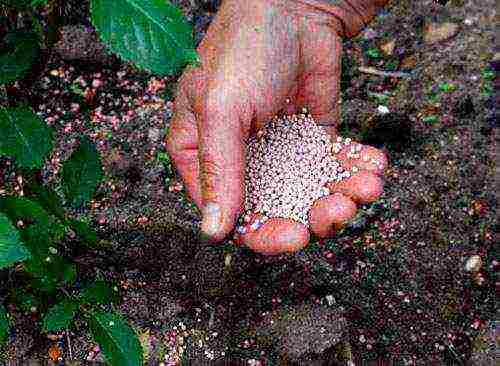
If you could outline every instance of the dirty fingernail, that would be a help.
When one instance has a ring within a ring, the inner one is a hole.
[[[220,225],[221,215],[221,210],[219,205],[214,203],[207,203],[204,207],[202,211],[203,217],[201,227],[202,232],[207,235],[212,236],[216,234],[220,231],[221,223]]]

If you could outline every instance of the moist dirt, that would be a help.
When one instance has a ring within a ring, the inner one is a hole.
[[[265,257],[227,242],[209,246],[199,241],[199,212],[185,195],[166,154],[163,139],[172,115],[172,97],[178,76],[158,78],[100,54],[93,63],[62,43],[40,76],[26,89],[14,91],[57,131],[56,147],[43,172],[45,182],[58,190],[60,166],[84,134],[95,142],[102,157],[105,177],[90,205],[70,214],[79,218],[88,218],[99,234],[99,248],[78,250],[76,259],[83,279],[97,274],[120,285],[121,301],[116,307],[132,322],[142,341],[148,365],[342,365],[350,361],[358,365],[493,365],[495,352],[495,277],[499,267],[493,247],[497,236],[496,209],[498,198],[495,186],[498,132],[493,89],[499,56],[494,49],[494,1],[424,1],[393,1],[357,38],[344,42],[342,89],[342,119],[338,129],[343,136],[384,149],[390,159],[384,194],[377,202],[360,207],[358,216],[332,240],[316,240],[304,250],[293,255]],[[0,352],[0,362],[9,365],[59,364],[50,360],[51,350],[58,348],[66,365],[82,365],[103,362],[83,320],[58,339],[40,333],[39,315],[14,311],[14,327],[9,344]],[[176,1],[195,25],[196,38],[199,42],[216,11],[219,1]],[[6,160],[0,160],[0,184],[6,192],[15,192],[19,184],[16,173]],[[78,35],[85,23],[86,1],[75,7],[81,14],[67,23]],[[466,261],[476,254],[482,261],[474,271],[466,271]]]

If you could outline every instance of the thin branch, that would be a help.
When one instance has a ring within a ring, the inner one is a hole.
[[[412,74],[405,72],[387,71],[375,69],[374,67],[359,67],[358,70],[363,73],[380,76],[389,77],[406,78],[410,78]]]
[[[73,359],[72,352],[72,348],[69,334],[69,330],[70,329],[66,328],[66,335],[68,347],[69,357],[70,361],[71,360]]]

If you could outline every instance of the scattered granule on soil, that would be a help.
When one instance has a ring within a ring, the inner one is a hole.
[[[255,225],[260,225],[269,218],[276,217],[287,218],[295,220],[309,226],[308,214],[310,209],[315,201],[331,193],[325,185],[329,182],[339,182],[349,177],[359,169],[355,166],[348,170],[342,167],[336,156],[343,148],[351,145],[348,157],[357,158],[362,148],[360,144],[351,143],[351,139],[338,137],[335,143],[331,141],[331,137],[321,126],[317,125],[311,116],[305,112],[301,114],[274,118],[264,129],[248,140],[246,154],[247,162],[245,174],[245,183],[244,220],[254,213],[259,213],[263,216]],[[240,226],[238,230],[244,230]]]

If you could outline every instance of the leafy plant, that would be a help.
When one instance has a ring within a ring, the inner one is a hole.
[[[492,80],[495,78],[496,74],[494,70],[492,68],[488,67],[484,69],[481,74],[482,74],[483,79],[488,80]]]
[[[28,197],[5,196],[0,198],[0,269],[10,267],[21,261],[26,294],[11,296],[30,308],[48,309],[42,319],[42,329],[46,332],[56,331],[70,327],[77,318],[83,316],[89,320],[94,336],[101,344],[105,356],[112,364],[121,365],[125,359],[128,365],[142,365],[142,355],[137,337],[131,327],[114,312],[103,312],[98,306],[117,300],[117,288],[112,288],[101,280],[92,283],[79,292],[75,287],[77,267],[58,254],[57,243],[71,229],[88,244],[95,244],[98,236],[87,223],[67,217],[61,200],[53,190],[42,185],[34,179],[28,186],[30,192]],[[36,174],[35,169],[41,167],[52,146],[53,134],[28,107],[0,108],[0,126],[5,133],[0,141],[0,155],[13,158],[18,168],[23,169],[26,176],[33,178]],[[72,205],[79,206],[89,202],[96,187],[102,177],[102,170],[98,153],[93,144],[85,137],[63,166],[62,179],[66,197]],[[0,309],[0,341],[6,341],[9,333],[9,324],[6,311],[3,305]],[[118,320],[112,325],[108,322],[96,321],[109,318]],[[49,298],[62,299],[53,305]]]
[[[376,93],[368,91],[367,93],[368,97],[379,105],[387,105],[391,96],[391,95],[383,93]]]
[[[430,125],[437,123],[439,119],[438,116],[434,115],[430,115],[423,118],[422,121],[427,124],[432,124]]]
[[[43,330],[47,332],[51,332],[60,330],[69,327],[71,323],[76,315],[79,305],[79,303],[71,299],[66,299],[50,308],[43,318]]]
[[[112,365],[141,365],[143,361],[141,345],[134,331],[118,312],[102,310],[102,306],[118,300],[118,289],[99,279],[81,288],[75,284],[78,277],[78,267],[62,254],[58,243],[71,231],[86,245],[97,245],[97,234],[87,222],[69,217],[64,207],[65,202],[74,207],[83,206],[90,201],[102,177],[101,161],[94,144],[86,138],[82,138],[78,147],[63,165],[61,173],[64,198],[41,183],[38,177],[45,160],[52,150],[54,133],[28,106],[0,107],[0,156],[12,159],[27,181],[25,197],[0,196],[0,269],[16,270],[13,274],[21,280],[21,285],[11,289],[7,301],[26,311],[36,310],[42,312],[41,327],[45,333],[70,328],[78,318],[86,318],[94,338],[100,345],[104,356]],[[134,62],[138,67],[162,75],[179,72],[185,65],[199,63],[191,27],[179,9],[167,1],[149,0],[120,0],[116,1],[90,0],[91,20],[101,38],[111,51],[116,53],[124,60]],[[26,77],[36,64],[43,65],[47,58],[41,59],[40,48],[50,53],[60,26],[63,22],[59,14],[64,3],[51,0],[0,0],[0,91],[13,106],[18,100],[9,100],[8,86]],[[0,303],[0,344],[8,339],[10,326],[6,308]],[[44,22],[40,10],[47,6],[48,15]],[[168,157],[162,161],[170,167]]]
[[[42,311],[46,309],[41,322],[43,331],[48,332],[58,331],[70,327],[76,319],[82,316],[88,320],[95,339],[100,343],[105,357],[113,365],[142,365],[142,355],[139,342],[133,329],[115,312],[104,312],[99,306],[117,301],[117,287],[112,287],[99,279],[80,290],[75,286],[77,267],[59,254],[57,244],[70,229],[90,244],[97,243],[97,235],[87,223],[67,217],[63,204],[55,192],[34,180],[29,186],[29,197],[0,196],[0,269],[10,267],[21,261],[22,275],[25,285],[25,294],[14,293],[13,298],[30,308],[34,306]],[[32,168],[41,166],[52,142],[53,134],[41,129],[42,122],[27,108],[2,108],[0,125],[12,138],[1,140],[1,155],[11,155],[19,169],[24,169],[27,176],[36,176]],[[68,201],[75,206],[83,205],[89,202],[96,187],[102,177],[102,170],[98,153],[93,144],[85,137],[63,166],[62,179]],[[5,341],[8,337],[9,324],[4,306],[0,310],[0,340]],[[54,304],[50,298],[59,300]],[[31,292],[34,296],[26,298]]]
[[[168,1],[150,0],[146,1],[132,0],[120,0],[114,1],[90,0],[91,20],[100,37],[110,50],[125,60],[134,62],[138,67],[163,76],[179,72],[188,64],[198,64],[199,60],[195,47],[192,26],[187,22],[180,9],[173,5]],[[0,52],[0,85],[8,85],[25,76],[35,63],[40,63],[39,51],[42,44],[50,52],[57,38],[58,27],[62,25],[62,18],[55,15],[62,13],[58,6],[64,6],[64,2],[59,2],[52,0],[0,0],[0,14],[11,15],[0,19],[5,22],[6,33],[0,41],[2,48]],[[47,19],[47,33],[39,20],[41,16],[36,14],[36,9],[42,6],[49,6],[50,15]],[[18,24],[30,23],[30,25],[19,28]],[[0,22],[0,37],[2,37],[2,26]]]
[[[14,8],[18,10],[24,10],[30,7],[45,4],[49,1],[47,0],[0,0],[0,5],[5,5],[9,7]]]
[[[100,304],[105,304],[110,301],[114,302],[118,300],[117,296],[118,288],[116,287],[112,288],[104,282],[99,280],[86,287],[80,292],[81,300],[85,302],[85,303],[97,305]]]

